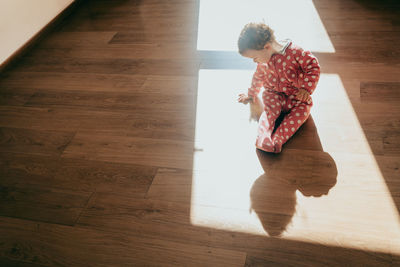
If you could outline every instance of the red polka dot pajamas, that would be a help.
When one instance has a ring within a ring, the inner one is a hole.
[[[265,88],[262,95],[264,106],[264,111],[260,117],[256,147],[265,151],[278,153],[282,151],[282,146],[300,127],[305,122],[309,116],[312,105],[312,98],[307,102],[303,102],[296,100],[295,96],[300,88],[307,90],[311,95],[315,89],[319,79],[320,73],[320,67],[317,59],[309,51],[305,51],[289,41],[280,53],[273,54],[268,63],[262,63],[258,64],[257,69],[253,76],[252,84],[248,91],[248,95],[255,98],[258,94],[262,86]],[[285,114],[283,120],[278,126],[274,124],[282,112]]]

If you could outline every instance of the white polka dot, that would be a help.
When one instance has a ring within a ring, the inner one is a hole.
[[[278,99],[278,96],[276,94],[275,99]]]
[[[266,99],[269,99],[271,97],[267,96],[266,95]]]
[[[292,74],[292,78],[296,77],[295,76],[295,74]]]
[[[288,61],[291,57],[289,56],[287,56]]]
[[[290,104],[289,103],[288,108],[291,108],[293,106]]]
[[[285,62],[283,62],[283,66],[286,66],[288,64]]]
[[[311,69],[312,68],[311,64],[309,67],[308,65],[308,69]]]
[[[294,50],[293,49],[292,54],[296,54],[296,51]]]
[[[285,87],[283,87],[283,91],[286,91],[288,89]]]
[[[293,65],[295,62],[296,61],[292,61]]]
[[[306,83],[308,80],[308,78],[305,78]]]
[[[294,124],[294,121],[290,121],[290,124]]]
[[[273,81],[276,82],[276,78],[274,78]]]
[[[271,118],[271,115],[266,116],[269,118]]]
[[[288,70],[287,72],[289,75],[290,71],[290,70]]]
[[[299,57],[296,57],[296,60],[299,60]]]
[[[277,62],[279,63],[283,60],[280,59],[279,58]]]
[[[287,125],[286,121],[285,123],[284,121],[284,125]]]
[[[280,106],[280,103],[279,102],[275,103],[278,105],[276,106]]]
[[[288,129],[287,128],[283,129],[286,131],[284,132],[288,132]]]
[[[280,69],[277,71],[282,72],[282,70]]]
[[[303,55],[301,56],[305,56],[305,52],[303,50],[301,54]]]
[[[272,65],[272,62],[269,62],[269,65]]]
[[[271,102],[274,102],[276,100],[272,99],[271,98]]]
[[[307,112],[304,112],[305,117],[307,114]]]
[[[301,123],[301,120],[296,121],[299,123]]]
[[[318,70],[318,68],[314,68],[314,70]]]
[[[308,86],[312,86],[312,82],[310,82],[309,81]]]
[[[276,111],[277,116],[279,113],[279,111]]]
[[[293,126],[291,129],[294,133],[295,129]]]
[[[275,105],[271,105],[272,108],[275,108]]]
[[[303,62],[303,60],[300,60],[299,63],[302,64]]]
[[[316,77],[317,76],[313,75],[312,78],[315,79]]]
[[[316,63],[316,60],[311,61],[314,63]]]
[[[294,115],[299,116],[300,116],[300,113],[297,113]]]
[[[286,139],[289,139],[289,136],[286,136]]]
[[[302,87],[305,87],[305,85],[302,85]]]
[[[296,108],[293,108],[293,111],[296,111]]]
[[[272,75],[270,74],[268,76],[270,79]]]
[[[298,108],[303,109],[305,108],[302,106]]]
[[[281,128],[280,131],[281,132],[283,132]]]
[[[282,83],[285,79],[283,78],[282,78],[280,79]]]
[[[308,64],[310,61],[311,60],[307,60],[306,63]]]

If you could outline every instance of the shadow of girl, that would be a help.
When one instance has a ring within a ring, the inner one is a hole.
[[[300,130],[300,134],[295,138],[307,140],[313,143],[311,150],[301,149],[296,149],[289,146],[279,154],[270,154],[257,149],[257,155],[265,173],[259,177],[254,183],[250,191],[251,205],[251,210],[255,212],[260,220],[265,231],[271,236],[280,236],[287,228],[292,219],[296,209],[296,191],[298,190],[305,196],[310,196],[319,197],[323,195],[327,195],[330,189],[336,184],[337,170],[336,165],[332,157],[327,153],[322,150],[313,120],[309,117],[308,125]],[[301,140],[297,140],[299,143],[303,143],[304,148],[309,148]],[[308,131],[308,133],[301,133],[301,130]],[[310,136],[313,139],[318,138],[318,140],[310,140]]]

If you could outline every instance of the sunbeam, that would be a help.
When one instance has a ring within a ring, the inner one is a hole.
[[[192,190],[191,222],[195,225],[260,234],[278,235],[286,239],[298,240],[375,251],[399,253],[400,224],[397,210],[348,97],[339,76],[335,74],[322,74],[318,88],[313,96],[315,104],[311,112],[315,125],[313,130],[308,126],[292,138],[306,140],[303,144],[288,144],[283,153],[276,159],[271,160],[265,173],[256,155],[254,145],[257,123],[249,121],[249,107],[237,103],[236,97],[248,85],[252,72],[235,70],[200,70],[199,74],[194,163]],[[301,179],[305,179],[312,184],[321,181],[324,187],[320,192],[310,191],[302,184]],[[319,142],[323,147],[319,150],[307,145]],[[280,225],[269,225],[269,218]],[[333,182],[329,175],[337,179]]]
[[[253,0],[249,1],[243,0],[221,0],[217,1],[207,0],[200,0],[200,7],[197,48],[199,50],[237,51],[237,38],[244,25],[249,22],[259,22],[264,21],[274,29],[278,39],[283,39],[290,38],[299,45],[316,52],[333,53],[335,50],[326,31],[315,7],[311,0],[298,0],[294,1],[290,0],[279,1],[267,0]]]

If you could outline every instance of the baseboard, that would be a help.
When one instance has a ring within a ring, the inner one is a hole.
[[[45,26],[36,34],[32,37],[20,48],[16,51],[6,60],[0,65],[0,73],[1,73],[10,68],[14,63],[18,61],[18,59],[24,55],[30,50],[42,39],[50,33],[66,18],[70,15],[77,6],[81,4],[85,0],[76,0],[73,2]]]

